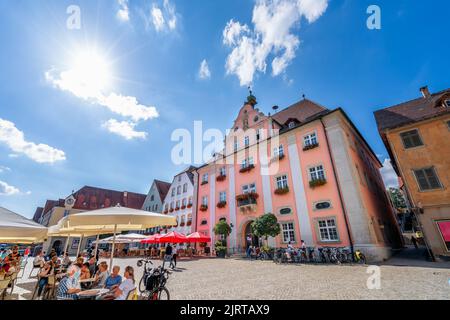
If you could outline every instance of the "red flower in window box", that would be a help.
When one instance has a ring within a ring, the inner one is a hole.
[[[240,173],[250,172],[251,170],[255,168],[256,167],[252,164],[251,164],[246,167],[240,169]]]
[[[224,208],[226,206],[227,202],[225,201],[220,201],[217,205],[218,208]]]
[[[283,195],[288,193],[289,191],[289,187],[285,187],[283,188],[279,188],[274,191],[275,194],[279,195]]]
[[[182,205],[181,208],[182,210],[186,209],[186,205]]]
[[[203,212],[208,210],[208,206],[203,204],[202,204],[199,209],[201,210],[199,211],[203,211]]]
[[[180,207],[176,207],[175,210],[175,211],[179,211],[180,209]]]
[[[202,180],[201,185],[205,185],[208,184],[208,181],[203,181]]]
[[[184,227],[185,226],[185,222],[181,222],[180,225],[180,227]]]
[[[172,207],[169,211],[170,213],[174,212],[174,209]]]
[[[192,221],[190,220],[188,221],[187,221],[186,225],[189,226],[193,225],[192,224]]]
[[[305,151],[313,149],[318,147],[320,145],[317,143],[312,143],[314,144],[309,144],[304,146],[303,149],[303,151]]]
[[[164,209],[164,214],[166,214],[170,211],[167,209],[165,211]]]
[[[219,175],[218,177],[217,175],[216,181],[220,182],[225,180],[226,179],[226,175]]]
[[[188,204],[187,207],[187,208],[191,208],[192,206],[192,204]]]

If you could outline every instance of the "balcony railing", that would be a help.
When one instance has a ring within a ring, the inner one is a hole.
[[[251,206],[255,205],[257,204],[257,200],[259,196],[257,193],[246,193],[248,194],[243,194],[236,196],[237,204],[238,207]]]
[[[303,148],[304,151],[310,150],[318,147],[319,145],[319,143],[317,142],[314,143],[306,144]]]
[[[250,172],[251,170],[255,168],[256,167],[252,164],[245,166],[241,166],[240,173]]]

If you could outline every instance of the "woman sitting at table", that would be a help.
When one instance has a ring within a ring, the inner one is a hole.
[[[87,262],[83,264],[81,269],[80,280],[84,280],[92,278],[89,270],[89,262],[88,264]],[[85,289],[89,288],[90,284],[88,283],[82,283],[81,286],[84,290]]]
[[[45,265],[45,261],[44,254],[41,250],[38,255],[34,258],[33,263],[34,268],[41,268]]]
[[[48,283],[48,277],[54,273],[54,270],[53,265],[51,262],[47,262],[39,274],[38,288],[37,297],[39,299],[41,299],[41,295],[43,290]]]
[[[117,287],[113,289],[108,293],[96,299],[103,300],[127,300],[129,293],[135,290],[134,270],[132,266],[127,266],[125,269],[124,276],[125,280]]]
[[[109,276],[108,267],[107,263],[103,261],[99,265],[99,269],[96,274],[95,277],[94,283],[95,287],[100,288],[104,288],[105,286],[106,281]]]

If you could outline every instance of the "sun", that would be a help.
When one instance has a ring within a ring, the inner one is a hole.
[[[93,93],[91,94],[100,93],[111,85],[112,75],[109,61],[95,50],[83,50],[74,55],[70,68],[70,77],[72,81],[76,83],[78,87],[83,89],[83,91]]]

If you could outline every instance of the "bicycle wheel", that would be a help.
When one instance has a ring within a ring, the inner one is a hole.
[[[146,288],[146,284],[144,278],[145,280],[145,274],[141,279],[139,285],[139,289],[140,293],[141,293],[145,292]]]
[[[170,300],[170,295],[169,290],[165,287],[161,288],[160,287],[158,294],[158,300]]]

